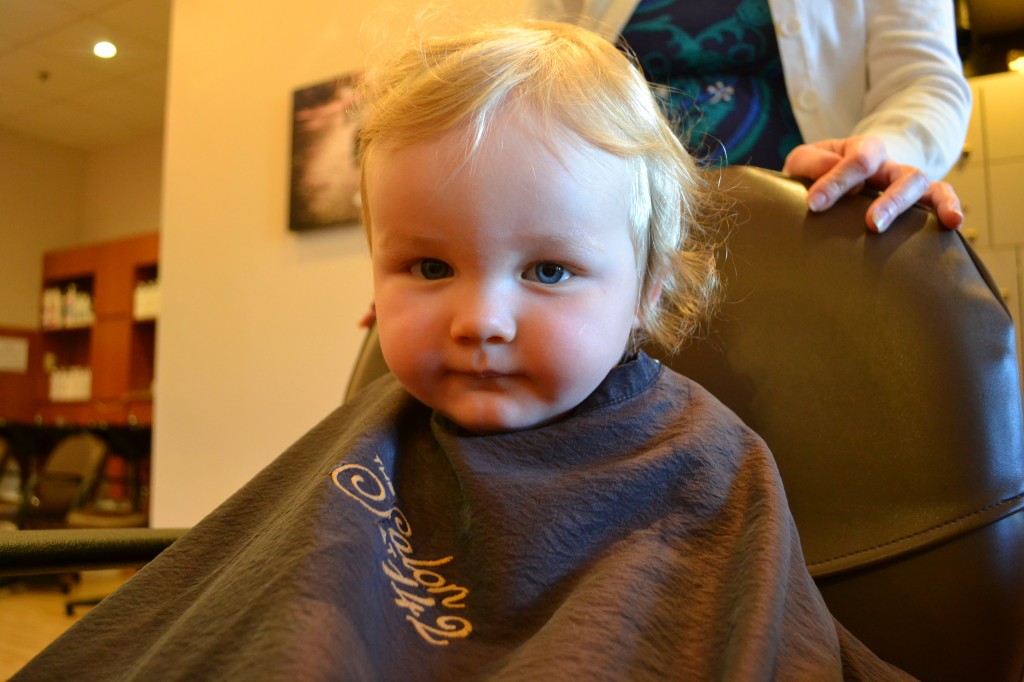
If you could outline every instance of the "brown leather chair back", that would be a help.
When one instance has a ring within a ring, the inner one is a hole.
[[[869,196],[849,197],[825,214],[808,214],[804,184],[765,170],[736,166],[721,173],[721,188],[735,200],[736,220],[720,259],[727,299],[708,332],[665,362],[705,386],[764,437],[776,457],[799,530],[808,566],[836,618],[883,658],[924,680],[1021,680],[1024,665],[1024,475],[1020,384],[1013,323],[989,274],[958,233],[943,231],[930,211],[911,209],[883,236],[868,233],[863,225]],[[348,396],[386,370],[372,329],[350,380]]]

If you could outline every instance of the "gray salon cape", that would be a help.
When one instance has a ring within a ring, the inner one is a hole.
[[[833,620],[805,567],[799,541],[772,457],[761,439],[701,387],[643,355],[617,368],[569,418],[543,428],[490,436],[468,434],[410,397],[390,376],[381,378],[319,424],[254,479],[28,664],[14,680],[465,680],[876,680],[909,679],[877,658]]]

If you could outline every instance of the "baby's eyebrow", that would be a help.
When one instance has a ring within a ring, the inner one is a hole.
[[[587,231],[576,229],[553,229],[541,227],[533,228],[513,229],[534,248],[581,253],[601,253],[606,250],[600,241]],[[376,245],[382,248],[427,249],[444,245],[449,241],[449,237],[415,230],[380,230],[375,236],[377,240]]]
[[[533,235],[537,242],[543,245],[547,243],[556,248],[565,248],[578,251],[601,252],[605,250],[599,241],[595,239],[588,231],[568,229],[563,231],[544,231]]]
[[[377,245],[384,247],[429,247],[435,245],[443,244],[446,240],[443,236],[428,233],[403,231],[397,232],[385,230],[379,230],[375,235]]]

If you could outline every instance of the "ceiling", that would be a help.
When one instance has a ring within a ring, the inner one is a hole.
[[[0,129],[86,151],[125,142],[160,130],[163,124],[165,100],[169,27],[171,0],[0,0]],[[101,39],[115,43],[119,52],[108,61],[92,55],[92,46]]]
[[[1024,0],[963,0],[966,4],[969,16],[969,24],[972,31],[979,35],[985,36],[1004,33],[1024,31]]]

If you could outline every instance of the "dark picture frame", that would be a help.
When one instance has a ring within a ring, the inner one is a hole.
[[[360,73],[350,73],[310,86],[295,90],[293,94],[292,141],[289,216],[289,230],[304,231],[357,223],[360,217],[360,181],[358,139],[361,112],[359,99]]]

